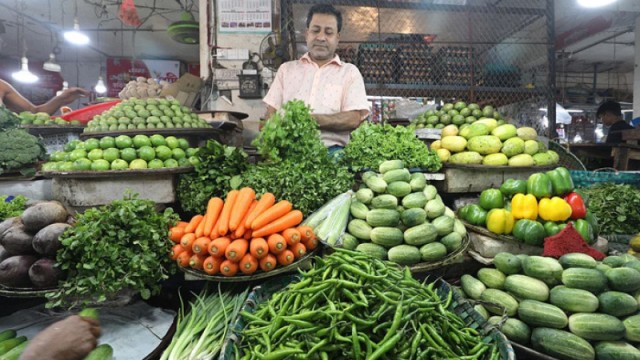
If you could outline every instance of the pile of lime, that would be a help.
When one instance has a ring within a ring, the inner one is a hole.
[[[429,110],[412,120],[412,124],[416,125],[416,128],[430,128],[441,129],[450,124],[453,124],[461,128],[464,125],[468,126],[478,120],[485,118],[492,118],[499,122],[504,123],[501,114],[495,110],[494,106],[488,105],[481,108],[478,104],[474,103],[468,104],[462,101],[454,103],[446,103],[438,110]]]
[[[66,125],[81,126],[81,123],[79,121],[75,120],[68,121],[61,118],[52,118],[48,113],[42,112],[33,113],[28,111],[24,111],[17,114],[21,121],[21,125]]]
[[[199,162],[197,155],[198,148],[192,148],[186,139],[173,136],[164,136],[157,134],[151,136],[137,135],[133,137],[122,135],[116,137],[106,136],[99,139],[93,138],[84,141],[72,140],[64,146],[64,151],[58,151],[51,154],[49,162],[43,164],[42,171],[103,171],[110,170],[170,168],[184,166],[196,166]]]
[[[175,99],[153,98],[143,99],[131,98],[121,102],[99,115],[94,116],[92,120],[88,122],[84,132],[102,132],[123,130],[146,129],[185,128],[208,128],[210,125],[187,107],[183,106]]]

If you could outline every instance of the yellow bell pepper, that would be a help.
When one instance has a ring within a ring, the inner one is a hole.
[[[538,208],[538,213],[541,218],[546,221],[566,221],[571,216],[572,212],[571,206],[563,199],[559,197],[552,197],[551,199],[547,198],[544,198],[540,200]]]
[[[492,232],[496,234],[510,234],[513,229],[515,220],[510,211],[503,209],[492,209],[488,214],[486,219],[487,229]]]
[[[531,194],[520,194],[515,195],[512,199],[511,205],[511,209],[514,219],[525,219],[536,220],[538,216],[538,204],[537,200],[535,196]]]

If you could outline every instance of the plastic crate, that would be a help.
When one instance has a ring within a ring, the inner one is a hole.
[[[75,120],[79,121],[80,123],[85,124],[89,121],[96,115],[98,115],[109,109],[120,102],[122,100],[116,100],[88,106],[68,113],[64,114],[61,118],[68,121]]]

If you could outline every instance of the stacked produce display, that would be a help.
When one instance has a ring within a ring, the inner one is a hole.
[[[446,126],[452,124],[461,129],[482,119],[495,119],[499,125],[505,124],[499,112],[497,112],[493,106],[487,105],[482,108],[477,104],[473,103],[467,104],[461,100],[455,103],[446,103],[438,110],[429,110],[414,119],[410,122],[418,128],[429,128],[442,129]]]
[[[569,253],[558,259],[538,256],[515,255],[508,253],[499,253],[494,260],[495,268],[484,268],[479,270],[476,277],[464,274],[461,279],[462,288],[466,296],[472,299],[499,305],[479,307],[486,317],[490,313],[494,315],[488,321],[497,324],[509,339],[523,345],[532,344],[533,348],[560,359],[582,360],[607,359],[640,359],[640,316],[638,309],[640,282],[640,260],[630,255],[610,256],[599,262],[583,253]],[[508,316],[505,322],[503,314]]]
[[[18,117],[20,118],[20,125],[62,125],[81,126],[80,122],[76,120],[72,120],[68,121],[64,119],[60,118],[53,118],[47,113],[42,112],[34,113],[26,111],[18,113]]]
[[[46,155],[42,142],[36,137],[28,133],[26,130],[18,128],[20,121],[19,117],[4,106],[0,106],[0,174],[14,172],[20,172],[25,174],[29,172],[35,172],[35,167],[37,162],[44,159]]]
[[[128,82],[118,95],[119,99],[144,98],[153,98],[158,97],[163,90],[168,87],[169,83],[163,80],[157,81],[154,79],[140,76]]]
[[[486,189],[480,195],[478,203],[466,205],[459,210],[459,216],[469,224],[484,227],[494,234],[503,235],[511,235],[517,240],[529,245],[542,246],[545,238],[558,234],[565,227],[567,223],[571,223],[587,244],[594,244],[597,240],[600,231],[598,221],[595,215],[588,210],[582,197],[578,192],[574,192],[574,186],[569,171],[562,166],[544,173],[535,173],[529,176],[528,180],[507,179],[499,189]]]

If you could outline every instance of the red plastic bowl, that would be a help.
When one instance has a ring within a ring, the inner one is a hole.
[[[89,121],[96,115],[98,115],[109,109],[120,102],[122,100],[115,100],[98,104],[92,105],[64,114],[61,118],[68,121],[75,120],[79,121],[80,123],[85,124]]]

